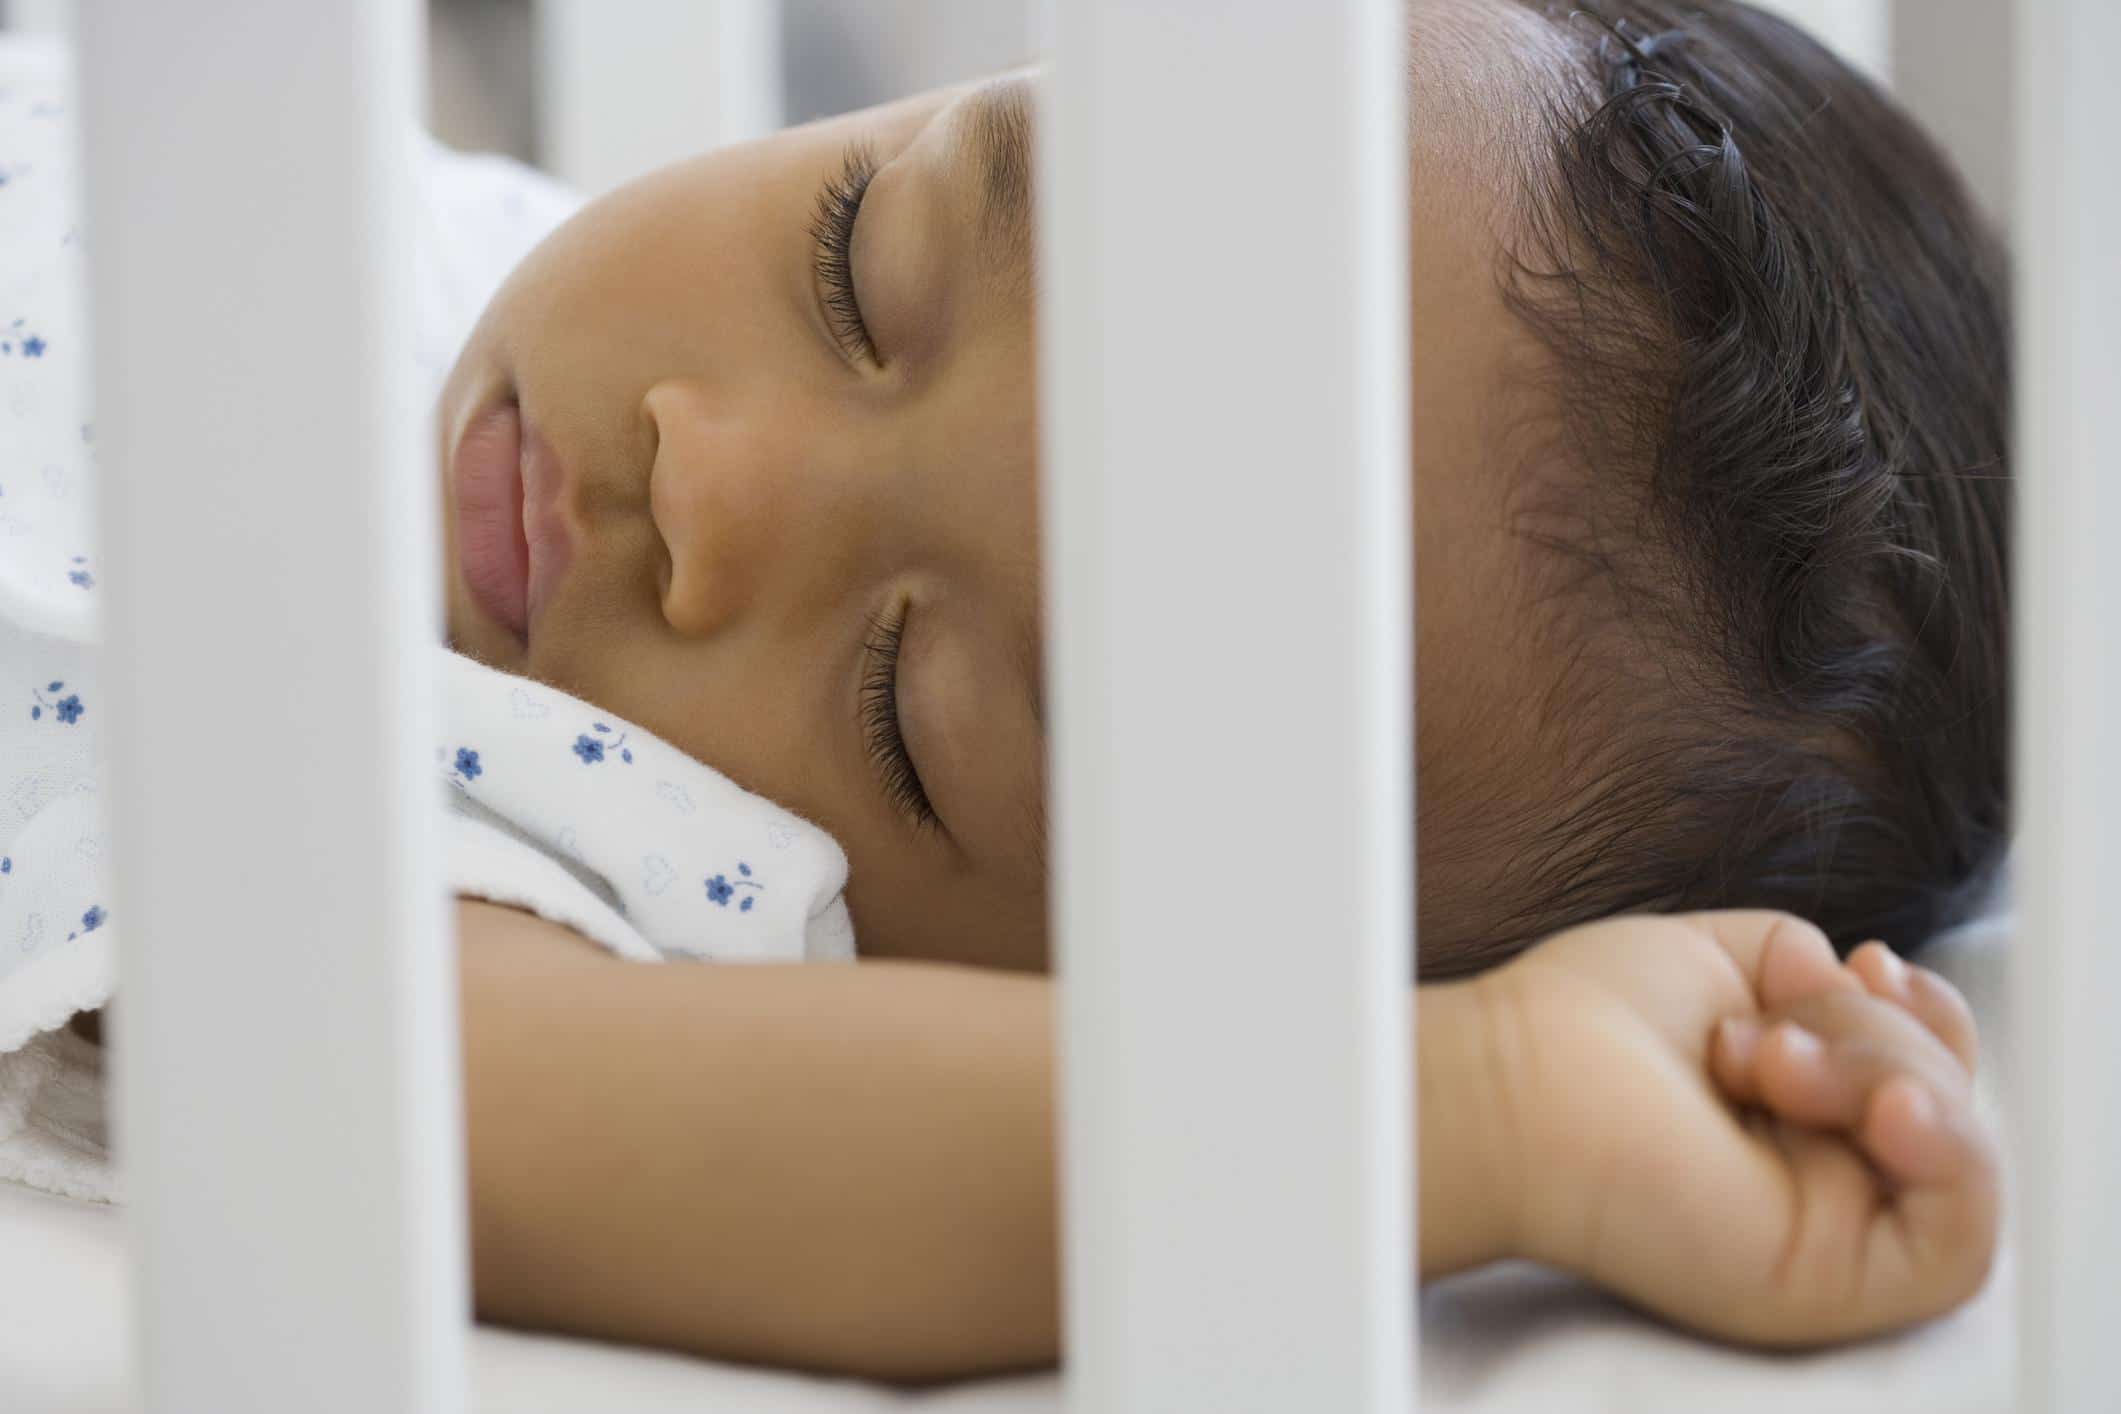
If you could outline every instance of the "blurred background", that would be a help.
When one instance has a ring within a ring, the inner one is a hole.
[[[484,0],[430,0],[431,126],[452,146],[510,153],[590,192],[694,151],[1019,65],[1033,55],[1031,4],[978,0]]]
[[[697,150],[1021,64],[1038,53],[1036,14],[1055,0],[429,0],[432,122],[438,135],[454,146],[512,153],[590,192]],[[1922,0],[1922,25],[1891,24],[1888,0],[1757,0],[1801,23],[1887,83],[1903,72],[1920,80],[1900,86],[1903,98],[1952,148],[1992,211],[2009,211],[2009,134],[1991,118],[2012,70],[2012,7],[2001,0]],[[59,4],[64,0],[11,0],[15,4]]]
[[[1017,65],[1037,54],[1037,16],[1059,0],[428,0],[431,124],[451,146],[513,154],[589,193],[705,148]],[[2009,133],[1993,119],[2013,71],[2012,6],[2007,0],[1920,0],[1921,24],[1891,24],[1889,0],[1756,0],[1800,22],[1874,74],[1898,87],[1903,101],[1943,138],[1992,212],[2010,211]],[[0,0],[0,22],[17,29],[59,29],[73,0]]]

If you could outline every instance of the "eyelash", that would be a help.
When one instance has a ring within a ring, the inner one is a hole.
[[[853,279],[851,252],[855,225],[866,191],[878,168],[872,152],[859,142],[847,148],[840,170],[826,181],[817,198],[809,230],[815,246],[813,263],[829,325],[839,346],[850,359],[865,358],[872,364],[880,362],[860,308]]]
[[[897,702],[898,664],[908,611],[902,602],[887,614],[871,616],[869,634],[865,642],[866,664],[860,691],[860,715],[869,754],[881,774],[886,794],[893,805],[921,828],[939,825],[940,820],[914,766],[902,734]]]

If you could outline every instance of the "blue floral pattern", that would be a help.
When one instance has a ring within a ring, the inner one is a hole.
[[[0,863],[0,992],[48,984],[17,970],[55,952],[99,950],[116,939],[102,824],[95,819],[94,740],[115,715],[89,651],[105,566],[94,528],[99,434],[80,394],[88,390],[76,276],[85,235],[69,212],[44,199],[68,186],[58,103],[38,103],[33,123],[20,122],[32,97],[11,65],[0,94],[0,378],[0,569],[65,640],[22,657],[0,650]],[[448,864],[471,889],[513,886],[495,863],[542,852],[619,912],[612,922],[583,903],[580,926],[623,955],[760,960],[853,953],[843,900],[846,860],[828,835],[749,795],[680,749],[551,685],[503,676],[470,703],[461,701],[401,758],[451,810]],[[480,217],[474,210],[529,189],[528,178],[495,187],[484,163],[471,203],[472,168],[437,154],[433,194],[448,198],[449,237],[441,252],[421,248],[422,270],[474,274],[491,254],[495,281],[565,211],[539,189],[528,217]],[[414,359],[429,386],[439,383],[480,298],[475,277],[421,282],[421,294],[444,292],[449,310],[422,310]],[[264,760],[242,754],[249,688],[223,681],[222,727],[195,743],[236,769],[301,774],[302,759]],[[541,869],[524,877],[554,911],[576,906],[563,874]],[[730,895],[720,906],[684,884],[720,872]],[[52,829],[14,840],[15,822],[35,816]],[[578,733],[602,748],[588,760],[572,752]],[[490,228],[467,243],[458,221]],[[668,876],[641,863],[655,854],[668,861]],[[212,330],[200,334],[201,355],[211,357]],[[319,754],[343,748],[320,739]]]
[[[497,827],[587,885],[603,908],[592,908],[554,878],[550,897],[541,893],[549,869],[515,874],[503,850],[469,849],[451,860],[452,882],[462,893],[531,902],[541,912],[626,956],[656,955],[707,960],[836,960],[856,955],[844,899],[846,858],[829,836],[742,790],[707,766],[632,723],[556,689],[439,649],[445,659],[447,724],[425,743],[430,769],[445,779],[468,845]]]
[[[11,356],[19,352],[25,358],[42,358],[48,347],[47,341],[39,334],[25,331],[26,319],[16,318],[0,331],[0,356]]]
[[[32,721],[41,721],[48,711],[56,723],[68,726],[76,725],[86,710],[77,693],[70,693],[62,697],[58,696],[66,687],[63,681],[55,680],[48,683],[44,689],[32,688],[33,703],[29,714]],[[53,694],[48,700],[46,693]]]
[[[571,749],[584,765],[596,765],[606,760],[607,746],[605,738],[611,737],[613,730],[608,724],[598,721],[591,724],[596,735],[581,733],[574,739]],[[632,764],[634,759],[632,750],[627,744],[629,733],[620,732],[609,743],[610,749],[616,751],[624,764]]]
[[[706,894],[711,903],[727,908],[739,889],[763,892],[765,886],[751,878],[753,872],[749,864],[739,860],[737,867],[740,877],[732,880],[720,872],[705,879]],[[751,912],[756,901],[756,892],[744,895],[739,904],[738,912]]]

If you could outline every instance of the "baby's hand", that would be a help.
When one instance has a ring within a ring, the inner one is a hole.
[[[1729,913],[1607,921],[1558,936],[1486,978],[1506,1114],[1525,1168],[1516,1233],[1521,1253],[1577,1272],[1668,1318],[1721,1338],[1777,1346],[1855,1338],[1938,1315],[1970,1297],[1984,1282],[1997,1238],[1998,1172],[1995,1148],[1971,1104],[1976,1035],[1968,1007],[1949,983],[1868,944],[1842,965],[1818,930],[1780,914]]]

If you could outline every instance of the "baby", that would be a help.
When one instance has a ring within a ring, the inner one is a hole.
[[[1963,914],[2005,845],[2008,336],[1998,255],[1948,166],[1890,102],[1799,33],[1732,0],[1621,0],[1548,8],[1509,0],[1416,0],[1409,17],[1419,659],[1421,1269],[1428,1277],[1514,1254],[1572,1269],[1675,1321],[1734,1340],[1783,1345],[1862,1336],[1947,1310],[1980,1286],[1995,1244],[1997,1161],[1969,1100],[1974,1028],[1951,988],[1868,938],[1910,948]],[[549,922],[478,902],[460,905],[476,1289],[489,1318],[884,1378],[940,1378],[1051,1362],[1057,1351],[1042,763],[1030,157],[1035,78],[1019,76],[864,111],[668,169],[597,201],[529,257],[490,305],[446,386],[440,419],[450,638],[461,651],[592,700],[827,828],[845,847],[861,966],[657,969],[616,963]]]

